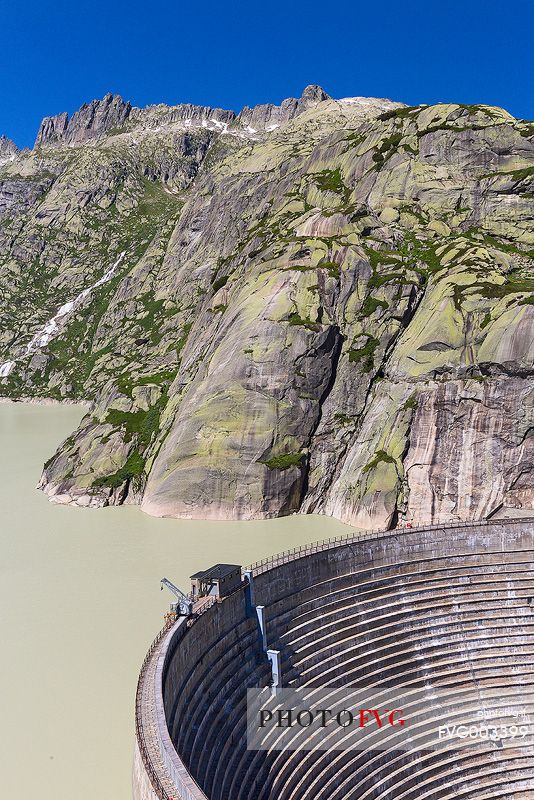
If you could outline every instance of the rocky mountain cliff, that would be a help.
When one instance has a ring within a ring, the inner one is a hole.
[[[65,114],[43,120],[33,151],[20,151],[6,138],[0,140],[0,393],[10,398],[35,397],[91,401],[86,417],[45,466],[40,486],[57,502],[98,505],[134,502],[153,515],[217,518],[272,517],[297,511],[326,513],[362,527],[480,518],[502,513],[528,513],[534,506],[534,417],[533,406],[534,126],[498,108],[455,104],[411,107],[372,98],[331,99],[318,87],[308,87],[300,98],[235,112],[187,105],[138,109],[111,94],[82,108],[70,118]]]

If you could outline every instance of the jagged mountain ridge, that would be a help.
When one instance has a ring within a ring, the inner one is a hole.
[[[189,126],[199,124],[207,128],[211,123],[227,132],[227,126],[236,121],[245,127],[248,133],[273,129],[297,116],[311,106],[330,99],[320,87],[308,85],[300,98],[288,98],[279,106],[272,104],[262,104],[250,109],[247,105],[238,115],[233,111],[187,104],[171,107],[162,104],[141,109],[133,107],[119,96],[109,93],[101,100],[95,100],[83,106],[69,118],[67,112],[51,117],[45,117],[40,125],[35,144],[35,148],[53,145],[74,145],[97,139],[113,134],[130,131],[142,124],[187,122]],[[385,101],[388,107],[402,106]]]
[[[0,136],[0,164],[9,163],[15,159],[19,151],[16,145],[11,140],[4,136]]]
[[[405,517],[417,522],[480,518],[507,508],[522,513],[533,507],[532,310],[534,126],[493,107],[449,105],[413,107],[364,97],[333,101],[318,87],[307,87],[301,99],[234,112],[191,106],[134,108],[111,94],[74,114],[43,120],[33,152],[18,153],[0,168],[1,314],[0,390],[9,397],[33,396],[93,400],[88,415],[45,467],[41,485],[55,501],[93,505],[136,501],[152,514],[219,518],[275,516],[296,511],[329,513],[358,526],[388,526]]]

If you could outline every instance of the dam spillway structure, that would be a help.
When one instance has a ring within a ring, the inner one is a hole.
[[[534,727],[526,724],[523,736],[509,740],[480,737],[466,743],[452,737],[438,750],[385,753],[375,749],[309,750],[247,749],[247,689],[271,687],[336,687],[386,679],[398,686],[421,685],[429,697],[459,687],[484,701],[485,710],[497,725],[503,714],[503,701],[534,715],[530,701],[534,692],[534,518],[526,518],[439,526],[354,535],[305,546],[255,564],[226,593],[196,596],[192,615],[179,617],[160,633],[147,654],[140,674],[136,699],[136,730],[133,775],[133,800],[453,800],[534,800]],[[474,709],[460,719],[468,724],[477,720]],[[196,573],[197,587],[211,572]]]

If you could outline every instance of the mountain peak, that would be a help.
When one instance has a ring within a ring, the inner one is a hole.
[[[78,144],[91,139],[99,138],[111,129],[122,125],[128,117],[132,108],[131,104],[123,100],[121,96],[108,93],[100,100],[94,100],[84,105],[69,118],[66,112],[50,117],[45,117],[41,123],[35,144],[36,147],[57,144]]]
[[[301,95],[301,100],[315,102],[320,102],[331,99],[329,95],[319,86],[314,84],[309,84],[311,85],[306,86]]]
[[[18,153],[19,149],[13,141],[2,134],[0,137],[0,163],[5,163],[13,160]]]
[[[300,98],[289,97],[282,102],[280,106],[272,104],[261,104],[251,107],[245,106],[239,115],[240,121],[254,131],[261,130],[271,130],[278,127],[304,112],[309,108],[325,100],[331,99],[320,86],[312,84],[305,87]]]

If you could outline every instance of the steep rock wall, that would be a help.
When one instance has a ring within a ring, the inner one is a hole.
[[[0,170],[0,186],[8,185],[10,209],[0,227],[3,246],[0,387],[4,394],[92,398],[91,411],[45,467],[41,485],[55,501],[95,505],[136,501],[151,514],[220,518],[270,517],[297,511],[332,514],[357,526],[388,527],[406,519],[421,523],[527,512],[533,507],[532,414],[534,201],[534,127],[498,108],[451,105],[409,108],[382,100],[352,98],[336,101],[312,86],[299,99],[235,113],[189,106],[132,109],[111,95],[53,126],[64,133],[43,134],[35,151],[17,155]],[[34,346],[36,332],[58,318],[62,321],[43,345]],[[71,308],[72,300],[85,292],[83,303]]]

